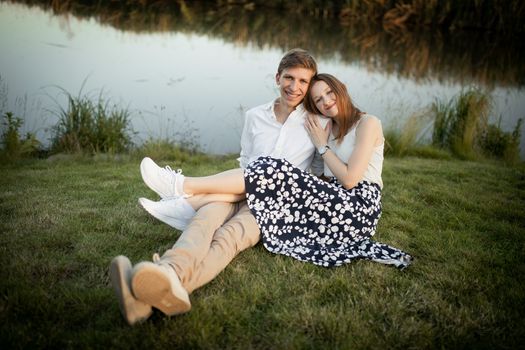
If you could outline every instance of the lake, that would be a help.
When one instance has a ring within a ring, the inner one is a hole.
[[[0,106],[25,118],[24,131],[33,131],[44,144],[48,144],[52,126],[58,121],[52,112],[67,102],[61,88],[75,96],[82,91],[95,97],[101,94],[132,112],[132,123],[137,144],[149,138],[168,138],[185,142],[196,142],[202,151],[214,154],[238,153],[244,110],[274,99],[278,92],[275,83],[276,68],[284,52],[293,47],[302,47],[311,51],[318,61],[319,71],[334,74],[346,84],[353,99],[361,109],[378,116],[386,127],[398,123],[430,104],[437,98],[447,100],[466,87],[477,87],[492,94],[493,100],[493,122],[500,122],[504,131],[512,130],[519,119],[525,116],[525,75],[523,45],[474,33],[457,33],[453,35],[436,35],[432,33],[390,33],[374,27],[343,25],[331,19],[308,19],[295,15],[283,17],[271,12],[249,11],[242,8],[208,9],[200,5],[185,9],[153,10],[147,13],[109,9],[104,13],[61,12],[42,6],[28,6],[14,2],[1,2],[0,7],[0,73],[3,95]],[[525,156],[525,132],[521,132],[521,156]]]

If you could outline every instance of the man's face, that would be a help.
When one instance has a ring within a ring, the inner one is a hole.
[[[295,107],[302,102],[308,89],[309,84],[311,79],[314,74],[312,70],[300,67],[294,67],[292,68],[284,69],[281,73],[276,75],[276,81],[280,91],[281,101],[290,107]]]

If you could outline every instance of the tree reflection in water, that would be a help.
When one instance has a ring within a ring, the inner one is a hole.
[[[58,14],[69,14],[81,18],[94,18],[102,24],[111,26],[124,31],[143,32],[172,32],[193,33],[218,38],[240,45],[253,45],[257,47],[270,47],[286,50],[292,47],[305,47],[320,58],[337,57],[346,63],[357,63],[373,70],[415,80],[436,79],[441,82],[458,83],[462,85],[476,84],[491,88],[496,86],[507,87],[522,87],[525,82],[525,45],[517,33],[457,30],[449,31],[412,29],[386,22],[369,21],[367,16],[347,16],[341,19],[315,9],[310,11],[311,15],[304,15],[307,9],[293,11],[289,8],[281,9],[275,7],[254,9],[253,2],[234,6],[226,2],[142,1],[110,2],[88,1],[11,1],[44,8]]]

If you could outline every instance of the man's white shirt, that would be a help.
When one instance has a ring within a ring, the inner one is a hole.
[[[275,100],[266,104],[258,106],[247,111],[245,117],[245,122],[241,138],[241,150],[239,162],[241,168],[246,168],[249,163],[262,156],[269,156],[277,158],[285,159],[302,170],[309,170],[311,166],[313,174],[321,174],[323,170],[322,159],[317,158],[314,165],[312,161],[315,152],[315,148],[304,126],[308,113],[302,104],[298,105],[283,124],[278,122],[274,111]],[[322,126],[326,125],[326,121],[322,121]]]

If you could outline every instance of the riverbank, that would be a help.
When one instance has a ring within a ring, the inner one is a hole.
[[[525,335],[525,327],[519,306],[525,303],[522,286],[525,269],[525,170],[524,166],[504,167],[501,163],[411,158],[386,158],[384,170],[383,214],[375,239],[404,249],[415,257],[415,263],[405,271],[367,261],[358,261],[340,268],[326,269],[270,254],[260,244],[237,257],[215,280],[192,294],[192,311],[188,314],[167,319],[157,311],[147,323],[131,328],[123,321],[109,283],[108,264],[115,255],[125,254],[135,263],[170,247],[181,233],[153,219],[137,205],[137,197],[156,197],[142,182],[138,168],[139,160],[129,156],[74,157],[31,159],[0,165],[0,217],[1,263],[0,342],[3,348],[64,348],[68,347],[159,348],[475,348],[518,348]],[[187,175],[203,175],[235,167],[235,158],[209,158],[205,162],[193,162],[190,157],[168,164],[185,169]]]

